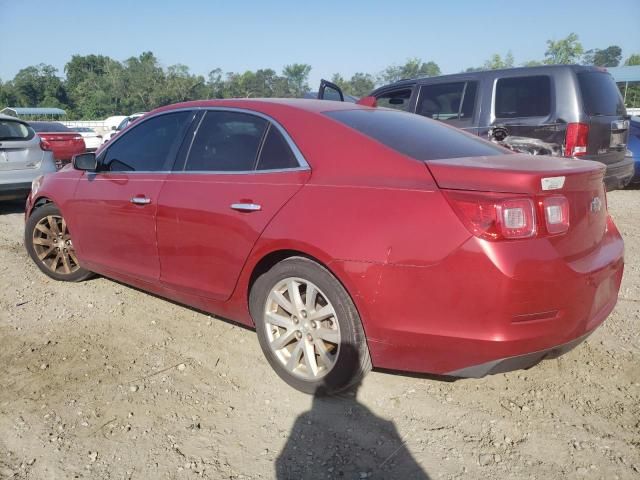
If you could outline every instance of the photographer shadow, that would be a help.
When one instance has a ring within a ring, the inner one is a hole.
[[[277,480],[338,478],[351,479],[379,479],[428,480],[429,476],[412,456],[407,447],[408,437],[401,437],[393,422],[379,417],[357,400],[358,384],[350,390],[334,396],[314,395],[311,409],[297,417],[286,443],[275,463]],[[351,348],[344,344],[340,348]]]

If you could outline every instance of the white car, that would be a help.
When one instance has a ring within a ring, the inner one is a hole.
[[[95,151],[100,147],[103,142],[103,137],[97,133],[92,129],[88,127],[68,127],[72,130],[80,133],[84,140],[86,147],[86,151]]]
[[[123,118],[120,123],[110,131],[104,136],[103,143],[107,143],[112,138],[121,131],[125,129],[127,126],[147,113],[148,112],[138,112]]]

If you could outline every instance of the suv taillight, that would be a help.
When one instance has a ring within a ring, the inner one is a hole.
[[[506,197],[502,194],[486,192],[470,192],[443,190],[443,192],[456,213],[472,234],[488,240],[515,239],[529,238],[536,235],[537,231],[535,207],[533,200],[525,196],[512,196]]]
[[[577,157],[586,155],[587,149],[589,130],[589,125],[582,123],[567,123],[565,146],[565,157]]]

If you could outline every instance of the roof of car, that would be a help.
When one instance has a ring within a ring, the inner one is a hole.
[[[522,67],[517,67],[501,69],[487,70],[477,70],[452,74],[433,76],[425,76],[399,80],[399,81],[382,86],[376,89],[377,91],[391,87],[396,87],[406,85],[412,85],[418,82],[445,79],[453,79],[471,76],[494,76],[506,73],[515,73],[520,74],[529,71],[533,74],[552,70],[594,71],[607,72],[607,69],[601,67],[577,65],[538,65],[540,66]]]
[[[251,99],[231,99],[201,100],[179,103],[156,109],[155,112],[180,108],[198,108],[217,107],[242,108],[260,110],[264,108],[279,106],[289,107],[314,113],[338,110],[368,109],[372,107],[363,106],[349,102],[345,102],[326,100],[309,99],[287,98],[253,98]]]

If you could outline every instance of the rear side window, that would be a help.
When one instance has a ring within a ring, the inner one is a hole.
[[[193,113],[188,111],[163,114],[149,119],[123,133],[107,151],[102,163],[102,170],[115,171],[135,171],[152,172],[169,170],[174,159],[175,154]]]
[[[584,72],[577,74],[579,84],[584,108],[587,115],[625,115],[625,109],[622,97],[611,75],[604,72]]]
[[[255,169],[259,148],[268,125],[265,119],[249,114],[225,111],[208,111],[199,127],[188,157],[185,170],[190,171],[215,171],[219,172],[242,171],[250,171]]]
[[[11,120],[0,119],[0,141],[19,140],[29,140],[34,137],[35,133],[30,127],[20,122]]]
[[[403,154],[420,161],[450,158],[502,155],[506,153],[502,148],[453,128],[414,114],[373,109],[371,110],[349,110],[326,112],[326,115]]]
[[[455,82],[422,86],[420,92],[420,96],[417,109],[417,113],[426,117],[444,121],[461,120],[469,120],[473,117],[477,82]]]
[[[296,158],[291,150],[282,134],[278,130],[278,129],[271,124],[260,153],[260,156],[257,168],[259,170],[267,170],[280,169],[295,168],[299,166]]]
[[[548,116],[551,111],[551,91],[550,78],[547,76],[532,76],[528,77],[524,77],[502,78],[497,81],[495,96],[495,116],[498,118],[509,118],[532,117]]]
[[[409,88],[407,89],[388,91],[376,96],[377,106],[382,107],[391,108],[405,111],[409,109],[409,103],[413,89]]]

